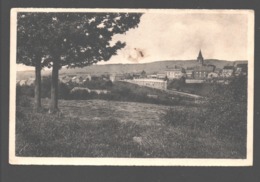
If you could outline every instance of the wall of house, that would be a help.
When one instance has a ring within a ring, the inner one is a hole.
[[[174,71],[167,71],[166,74],[167,78],[170,79],[178,79],[182,77],[183,75],[184,74],[180,71],[176,71],[178,70]]]
[[[154,79],[136,79],[132,80],[124,80],[130,83],[133,83],[141,86],[145,86],[153,88],[162,89],[166,90],[167,88],[167,81],[160,80]]]
[[[194,76],[195,80],[197,78],[206,78],[208,74],[208,72],[204,71],[196,71],[194,72]]]
[[[227,70],[223,69],[221,76],[226,77],[231,77],[233,74],[233,70]]]
[[[205,80],[192,79],[187,79],[186,78],[185,83],[189,84],[187,83],[203,83],[204,81]]]

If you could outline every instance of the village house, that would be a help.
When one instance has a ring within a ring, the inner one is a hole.
[[[161,71],[156,74],[156,78],[161,79],[165,79],[166,77],[166,72],[165,71]]]
[[[194,78],[197,79],[205,79],[207,78],[209,73],[214,72],[214,67],[210,66],[197,66],[199,67],[195,67],[194,70]]]
[[[219,77],[220,73],[221,75],[222,69],[220,68],[215,68],[214,73],[217,73]]]
[[[67,76],[64,76],[60,78],[60,81],[63,83],[67,84],[71,81],[71,77]]]
[[[80,76],[74,76],[71,80],[72,82],[82,84],[83,82],[83,78]]]
[[[220,75],[218,73],[214,72],[210,72],[209,74],[208,72],[208,77],[209,79],[214,78],[216,78]]]
[[[203,83],[206,81],[204,80],[203,80],[199,79],[201,80],[197,79],[187,79],[186,78],[185,83],[189,83],[187,84],[192,83]]]
[[[187,68],[186,71],[186,75],[185,73],[186,77],[186,78],[191,79],[195,78],[194,77],[194,72],[193,68]]]
[[[234,68],[235,70],[234,66],[224,66],[222,70],[221,76],[224,77],[229,77],[233,76],[234,72]]]
[[[240,63],[242,64],[237,64],[235,70],[234,75],[235,73],[235,76],[243,75],[247,75],[247,73],[248,67],[246,63]]]
[[[174,67],[176,68],[169,68],[165,70],[166,75],[169,80],[178,79],[179,79],[183,76],[185,75],[185,71],[184,68],[180,68]]]
[[[153,79],[157,78],[157,74],[149,74],[148,73],[147,78],[155,78]]]

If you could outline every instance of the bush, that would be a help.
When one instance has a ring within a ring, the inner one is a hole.
[[[156,89],[145,87],[144,87],[130,83],[120,82],[116,82],[111,90],[111,95],[113,95],[113,99],[117,100],[126,101],[140,102],[157,104],[174,105],[178,104],[177,100],[169,99],[169,95],[163,91]],[[156,95],[159,97],[157,98],[151,98],[146,95],[150,95],[148,94]]]
[[[208,111],[210,113],[211,117],[209,121],[214,127],[216,131],[221,135],[237,139],[238,140],[246,140],[246,135],[247,113],[247,77],[237,77],[232,79],[229,85],[223,85],[215,84],[212,90],[212,94],[209,98],[207,105]]]
[[[16,96],[19,100],[19,97],[27,96],[30,97],[34,97],[34,87],[33,85],[27,86],[29,85],[23,85],[21,86],[17,84],[16,87]]]
[[[34,85],[29,85],[31,86],[26,85],[20,86],[21,85],[16,85],[16,94],[18,101],[20,97],[28,96],[29,97],[34,97]],[[51,76],[47,76],[49,77],[43,77],[41,83],[41,98],[50,98],[51,94]],[[69,99],[70,95],[70,87],[67,85],[61,82],[59,82],[59,98],[62,99]]]
[[[179,79],[175,79],[169,82],[167,88],[170,89],[182,90],[185,85],[185,79],[186,78],[182,77]]]
[[[247,112],[247,84],[246,79],[242,77],[238,77],[233,79],[229,85],[213,84],[207,102],[198,109],[190,110],[186,107],[185,110],[180,110],[172,109],[166,112],[162,119],[168,124],[176,126],[179,125],[197,127],[202,130],[206,130],[220,136],[224,138],[230,138],[236,141],[246,141]]]
[[[108,80],[101,80],[99,79],[95,80],[95,79],[93,80],[84,82],[83,85],[83,86],[88,88],[91,89],[106,89],[108,90],[112,88],[113,84],[110,80],[106,81]],[[78,85],[79,87],[79,84]]]

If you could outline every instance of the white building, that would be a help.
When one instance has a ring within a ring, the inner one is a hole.
[[[179,79],[186,74],[183,72],[185,72],[183,68],[171,68],[173,69],[168,69],[165,71],[167,78],[171,80],[172,79]]]
[[[161,79],[165,79],[166,77],[166,72],[164,71],[160,71],[162,72],[158,72],[156,76],[156,78]]]
[[[127,80],[127,82],[133,83],[141,86],[145,86],[153,88],[162,89],[166,90],[167,88],[167,81],[156,79],[136,79],[132,80]]]
[[[232,66],[224,66],[224,67],[221,74],[222,77],[229,77],[233,76],[234,71],[234,67]]]
[[[215,78],[219,77],[219,74],[215,72],[211,72],[209,73],[208,74],[208,78]]]

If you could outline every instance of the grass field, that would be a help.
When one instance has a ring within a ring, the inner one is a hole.
[[[22,107],[18,108],[16,123],[16,155],[21,156],[65,157],[153,157],[176,158],[245,158],[246,152],[245,141],[235,140],[231,138],[223,136],[205,127],[200,127],[203,125],[202,121],[189,119],[188,121],[175,125],[170,125],[165,122],[163,118],[167,110],[182,111],[189,113],[197,113],[202,110],[194,107],[172,106],[167,106],[141,103],[97,100],[69,100],[71,101],[60,100],[59,104],[60,106],[61,114],[57,115],[50,115],[46,112],[38,113],[33,113],[31,106]],[[43,101],[43,105],[47,107],[47,99]]]

